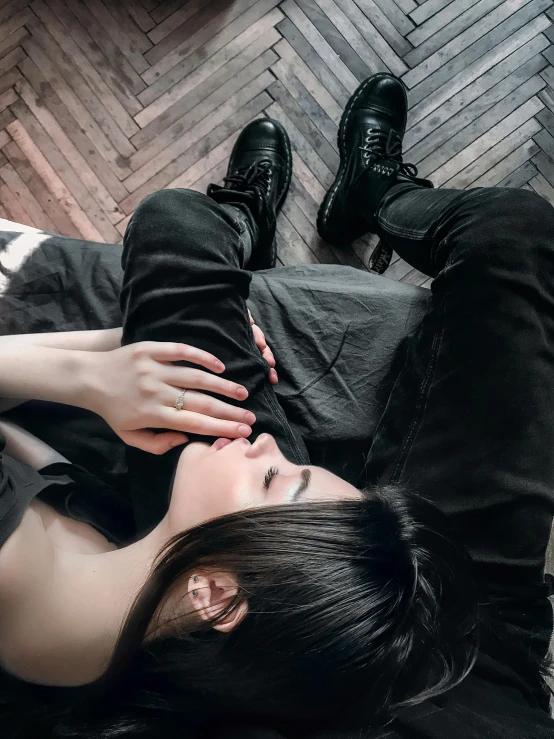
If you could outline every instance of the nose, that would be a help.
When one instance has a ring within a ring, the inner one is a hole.
[[[267,433],[262,433],[250,447],[250,448],[246,450],[246,456],[252,458],[258,457],[264,454],[273,453],[279,451],[276,443],[274,437]]]

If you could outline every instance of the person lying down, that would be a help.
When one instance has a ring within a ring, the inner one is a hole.
[[[505,455],[505,434],[519,424],[497,422],[503,413],[526,426],[518,396],[493,381],[500,361],[506,386],[515,388],[532,370],[530,340],[543,341],[527,329],[522,339],[519,303],[507,345],[500,336],[512,303],[532,290],[510,292],[515,280],[495,280],[495,268],[513,269],[524,230],[553,220],[551,209],[527,192],[525,225],[511,225],[502,250],[494,249],[497,233],[512,217],[515,200],[503,190],[433,191],[396,147],[404,133],[407,102],[402,84],[391,75],[375,75],[359,87],[341,120],[341,168],[324,201],[318,223],[319,234],[340,245],[367,231],[376,232],[435,279],[430,307],[410,341],[359,476],[346,479],[313,462],[294,415],[294,402],[276,393],[275,361],[246,307],[252,273],[275,268],[275,218],[291,179],[290,145],[282,126],[263,117],[246,127],[236,142],[224,187],[211,186],[207,195],[179,189],[156,192],[140,203],[127,228],[122,254],[121,329],[0,336],[0,394],[9,404],[33,399],[82,408],[100,416],[127,446],[127,488],[136,530],[124,541],[112,539],[90,520],[73,521],[47,502],[52,487],[63,488],[72,466],[63,455],[9,422],[5,424],[0,483],[0,662],[3,668],[2,721],[10,736],[95,737],[117,738],[201,736],[206,723],[219,722],[232,733],[235,722],[257,722],[260,736],[349,736],[432,737],[502,736],[546,738],[552,728],[544,679],[550,666],[543,647],[552,625],[544,577],[544,556],[552,515],[551,485],[528,479],[538,435],[527,434]],[[288,325],[289,363],[313,361],[323,376],[338,365],[343,343],[359,365],[363,331],[345,338],[335,356],[303,351],[313,333],[309,326]],[[340,283],[344,296],[363,276],[344,266]],[[480,276],[470,301],[463,264]],[[475,375],[474,346],[490,371]],[[315,282],[306,282],[305,301],[317,301]],[[528,393],[545,392],[553,383],[530,383]],[[269,291],[265,298],[275,310],[286,310]],[[351,391],[346,376],[336,381],[346,397]],[[300,266],[285,273],[290,279],[306,277]],[[526,281],[535,269],[518,263]],[[544,437],[549,440],[550,419],[543,419]],[[367,310],[359,292],[356,311]],[[534,403],[534,414],[549,405]]]

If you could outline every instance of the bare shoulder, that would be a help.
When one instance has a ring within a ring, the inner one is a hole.
[[[4,620],[6,610],[12,605],[21,603],[21,599],[39,595],[47,587],[53,576],[55,555],[53,543],[46,533],[41,515],[30,505],[26,510],[20,524],[0,549],[0,623]]]

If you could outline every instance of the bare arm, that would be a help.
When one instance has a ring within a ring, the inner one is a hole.
[[[12,335],[8,336],[0,336],[0,356],[4,362],[5,357],[12,357],[15,362],[19,356],[21,362],[36,361],[41,358],[41,353],[32,351],[40,347],[57,350],[88,352],[110,351],[121,346],[122,329],[119,327],[111,329]],[[28,391],[23,394],[15,395],[2,382],[2,376],[6,376],[6,371],[0,371],[0,413],[5,412],[30,399],[38,399],[33,385],[28,385]],[[21,388],[25,387],[25,383],[20,383]]]

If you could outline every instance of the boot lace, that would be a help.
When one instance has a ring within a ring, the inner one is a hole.
[[[252,192],[267,197],[270,192],[273,172],[271,160],[260,160],[245,168],[240,169],[231,175],[224,178],[225,186],[230,189],[237,190],[241,192]]]
[[[398,172],[411,177],[417,177],[418,173],[417,167],[412,164],[404,163],[402,159],[402,140],[398,133],[393,129],[389,130],[388,134],[384,131],[376,128],[368,127],[364,140],[364,144],[359,148],[363,152],[363,161],[366,166],[377,162],[377,170],[389,174],[393,174],[397,165],[399,164]],[[390,167],[391,163],[394,167]]]

